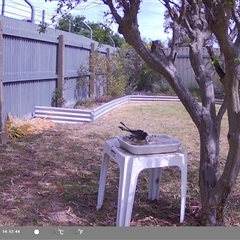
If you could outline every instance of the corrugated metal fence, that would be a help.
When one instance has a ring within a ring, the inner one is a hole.
[[[107,45],[102,45],[99,47],[97,42],[80,35],[75,34],[53,29],[49,29],[43,34],[38,34],[39,26],[31,23],[2,16],[0,16],[2,27],[2,47],[1,51],[3,64],[2,69],[3,91],[3,103],[2,116],[5,122],[8,111],[14,117],[21,118],[28,117],[32,117],[34,113],[36,105],[52,107],[52,98],[57,87],[63,88],[63,94],[66,106],[70,106],[76,103],[79,99],[84,100],[88,100],[90,90],[93,94],[96,90],[89,87],[95,88],[95,83],[91,84],[87,83],[76,91],[79,76],[78,71],[81,65],[88,67],[91,52],[98,50],[103,55],[112,54],[116,49]],[[90,74],[86,76],[91,81]]]
[[[79,100],[88,100],[90,92],[95,94],[98,83],[92,79],[89,73],[86,77],[90,79],[90,83],[83,85],[77,89],[79,76],[78,72],[80,65],[89,67],[89,59],[91,52],[96,50],[98,43],[90,39],[83,36],[54,29],[47,29],[46,33],[42,34],[38,34],[39,26],[31,23],[2,16],[0,16],[2,27],[1,31],[2,40],[0,52],[2,56],[3,63],[1,72],[3,84],[3,102],[2,115],[3,121],[5,121],[8,111],[13,116],[21,119],[25,117],[33,117],[36,106],[51,107],[55,89],[63,86],[63,97],[66,102],[64,106],[71,107]],[[188,53],[188,48],[180,48],[178,54],[176,61],[176,66],[180,73],[184,82],[188,87],[196,85],[194,74],[190,64]],[[102,45],[98,50],[102,55],[112,54],[116,49],[107,45]],[[207,65],[209,60],[206,49],[204,51]],[[216,88],[218,88],[217,79],[216,81]],[[217,49],[216,55],[220,52]],[[165,49],[167,54],[169,49]]]
[[[180,48],[179,48],[177,53],[177,57],[175,61],[175,65],[181,76],[186,86],[194,88],[198,85],[197,84],[195,79],[195,75],[190,62],[189,55],[189,48],[187,47],[182,47]],[[212,74],[212,75],[214,82],[215,91],[217,92],[221,92],[223,88],[222,89],[222,85],[219,80],[219,77],[210,62],[210,58],[206,48],[202,48],[202,52],[205,64],[205,66],[209,69]],[[220,55],[220,49],[218,48],[214,48],[215,55],[218,56]],[[171,49],[168,48],[163,50],[167,54],[169,54],[171,50]]]

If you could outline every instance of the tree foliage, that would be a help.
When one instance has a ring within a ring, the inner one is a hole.
[[[89,71],[93,81],[98,83],[95,87],[95,92],[90,94],[93,100],[98,102],[102,100],[103,92],[104,88],[105,97],[112,99],[123,96],[125,92],[125,87],[126,89],[128,75],[125,74],[125,68],[124,60],[119,53],[104,55],[97,51],[94,51],[91,55],[89,59],[87,59],[90,63],[88,67],[81,65],[78,70],[79,76],[77,86],[77,88],[81,88],[84,85],[90,85],[90,80],[88,76]]]
[[[120,57],[118,60],[114,59],[119,63],[120,59],[124,67],[124,71],[126,76],[128,80],[127,85],[128,92],[137,91],[167,91],[169,88],[169,86],[160,74],[151,69],[141,58],[133,48],[128,44],[117,33],[113,34],[110,28],[106,28],[103,24],[91,22],[86,21],[84,16],[75,16],[68,14],[58,20],[58,22],[56,25],[56,29],[72,32],[78,34],[83,35],[89,38],[90,36],[90,32],[85,23],[92,29],[93,33],[93,39],[98,42],[106,44],[111,45],[112,43],[109,37],[110,35],[114,42],[115,42],[116,46],[120,48],[118,52]],[[100,58],[95,56],[95,60],[100,63],[102,60],[102,65],[106,60],[102,57]],[[149,43],[145,40],[144,40],[149,47],[151,47]],[[163,48],[165,46],[161,43]],[[103,71],[103,66],[101,68]]]
[[[124,43],[124,39],[118,34],[117,33],[113,33],[111,29],[103,24],[101,23],[97,23],[86,21],[86,17],[84,16],[74,16],[70,14],[68,14],[59,19],[55,27],[57,29],[83,35],[89,38],[91,37],[90,31],[88,27],[88,26],[91,28],[92,32],[92,39],[102,44],[114,45],[113,44],[113,40],[114,42],[115,47],[119,47]]]
[[[166,80],[164,79],[162,75],[150,68],[149,65],[144,62],[141,57],[137,54],[136,50],[126,43],[120,50],[121,52],[122,58],[125,58],[125,73],[128,77],[127,91],[128,93],[132,93],[133,91],[148,92],[154,93],[165,92],[169,91],[170,87]],[[151,47],[146,40],[146,44],[149,48]],[[163,43],[161,43],[163,48],[164,47]]]

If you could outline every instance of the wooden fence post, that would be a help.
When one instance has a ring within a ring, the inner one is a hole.
[[[107,55],[106,53],[107,62],[107,66],[105,67],[107,67],[106,72],[106,85],[105,92],[104,94],[108,95],[109,93],[110,76],[111,66],[110,67],[111,60],[110,50],[108,47],[106,50]]]
[[[58,47],[58,51],[57,56],[58,56],[57,61],[57,76],[58,74],[57,80],[55,94],[55,99],[57,107],[62,107],[64,103],[64,91],[63,87],[64,87],[64,67],[65,55],[64,57],[65,49],[64,37],[65,36],[61,35],[59,37]]]
[[[8,139],[7,140],[7,135],[5,131],[4,130],[4,126],[3,109],[3,99],[4,101],[3,94],[3,78],[2,80],[3,74],[3,30],[2,21],[0,21],[0,144],[6,144]]]
[[[89,84],[89,93],[90,99],[94,99],[95,97],[94,80],[95,82],[95,70],[94,63],[93,59],[94,61],[95,48],[95,44],[93,43],[91,43],[90,55],[89,64],[90,75]]]

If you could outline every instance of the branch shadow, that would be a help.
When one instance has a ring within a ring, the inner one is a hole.
[[[5,148],[1,147],[0,178],[0,189],[1,193],[0,206],[0,225],[13,226],[116,226],[119,169],[117,164],[110,161],[103,206],[98,212],[96,209],[99,177],[101,168],[103,146],[107,136],[96,133],[81,135],[81,138],[71,135],[71,130],[67,133],[58,128],[58,131],[49,131],[9,143]],[[133,209],[131,226],[199,226],[199,202],[196,189],[198,171],[189,169],[188,176],[188,186],[185,222],[181,225],[179,221],[180,209],[180,179],[179,168],[164,168],[160,188],[160,200],[149,201],[147,197],[148,173],[144,170],[139,176]]]

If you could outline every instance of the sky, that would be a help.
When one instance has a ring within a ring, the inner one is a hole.
[[[159,0],[146,0],[141,3],[140,11],[138,17],[140,31],[142,37],[148,40],[155,40],[159,39],[166,43],[168,37],[171,37],[164,33],[163,25],[164,21],[164,8]],[[82,4],[77,7],[76,10],[69,12],[74,15],[82,15],[86,17],[86,21],[95,22],[104,22],[104,11],[108,10],[107,6],[96,4],[89,3],[85,4]],[[40,23],[42,15],[42,10],[45,9],[45,16],[46,22],[51,23],[50,19],[52,15],[53,15],[57,5],[57,0],[50,2],[45,2],[45,0],[27,0],[35,6],[35,15],[36,23]],[[5,14],[7,17],[11,12],[13,18],[14,15],[21,19],[28,18],[30,10],[29,6],[25,2],[24,0],[7,0],[5,8],[6,13]],[[117,32],[117,25],[111,27],[113,31]]]

